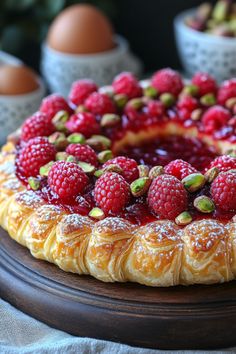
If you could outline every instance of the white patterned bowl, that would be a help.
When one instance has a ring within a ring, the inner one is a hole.
[[[41,101],[45,94],[45,86],[42,80],[38,76],[39,88],[32,92],[24,94],[16,95],[0,95],[0,145],[2,145],[6,140],[7,135],[11,133],[19,127],[28,116],[37,111],[40,105]],[[0,51],[0,65],[6,64],[15,65],[15,66],[24,64],[19,59],[4,52]]]
[[[122,36],[116,36],[116,40],[117,46],[112,50],[105,52],[87,55],[66,54],[54,50],[44,43],[42,47],[41,71],[46,81],[51,92],[57,92],[65,96],[67,95],[72,84],[75,80],[85,78],[91,78],[100,86],[110,84],[115,75],[122,71],[131,71],[137,75],[141,74],[141,63],[130,51],[128,43]]]
[[[217,36],[194,30],[187,26],[184,21],[188,16],[193,14],[196,9],[192,9],[183,12],[176,17],[174,21],[175,33],[177,47],[182,64],[187,74],[192,75],[198,71],[208,72],[214,76],[219,81],[231,78],[236,76],[236,38],[229,38]]]

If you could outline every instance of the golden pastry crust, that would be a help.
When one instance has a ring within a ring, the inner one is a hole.
[[[34,192],[26,190],[15,175],[14,161],[15,159],[14,146],[11,142],[4,146],[0,155],[0,224],[9,234],[16,241],[29,249],[33,256],[56,264],[63,270],[80,274],[89,274],[105,282],[119,282],[132,281],[151,286],[169,286],[178,285],[222,283],[230,280],[236,277],[236,222],[233,220],[225,224],[212,219],[196,221],[183,228],[167,220],[153,222],[141,227],[133,225],[129,222],[120,218],[112,217],[96,222],[87,217],[69,213],[57,206],[48,204]]]

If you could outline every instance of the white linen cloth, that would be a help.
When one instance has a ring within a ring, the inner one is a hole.
[[[216,354],[225,353],[236,353],[236,348],[214,351],[166,351],[146,349],[132,347],[117,343],[89,338],[76,337],[64,332],[52,328],[36,320],[16,309],[8,303],[0,299],[0,353],[5,354],[77,354],[75,353],[84,354],[152,354],[166,353],[169,354],[173,353],[178,354],[178,353],[195,354],[199,353],[203,354],[208,353]]]

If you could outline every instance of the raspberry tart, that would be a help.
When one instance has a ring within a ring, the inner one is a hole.
[[[186,84],[178,73],[171,69],[162,69],[155,73],[151,79],[139,82],[131,73],[122,73],[115,78],[111,86],[98,88],[92,80],[81,80],[74,82],[67,100],[56,94],[46,97],[37,112],[26,120],[21,128],[10,136],[0,155],[0,224],[14,240],[29,248],[34,257],[54,263],[65,271],[81,274],[89,274],[105,282],[136,282],[150,286],[163,286],[222,283],[236,278],[236,100],[235,79],[229,80],[218,87],[213,77],[199,72]]]

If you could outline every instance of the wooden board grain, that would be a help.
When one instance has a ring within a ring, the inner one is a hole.
[[[201,349],[227,347],[236,345],[236,281],[220,285],[162,288],[152,288],[130,283],[118,284],[100,282],[88,276],[81,276],[63,272],[55,266],[46,262],[34,259],[30,254],[28,250],[11,240],[7,233],[0,228],[0,296],[21,310],[53,327],[66,331],[74,335],[104,339],[144,347],[166,349]]]

